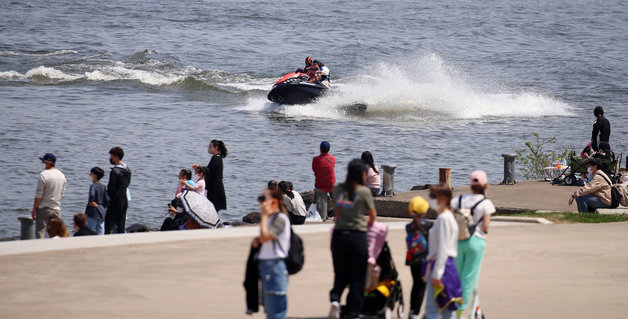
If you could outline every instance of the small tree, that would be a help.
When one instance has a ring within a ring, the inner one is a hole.
[[[528,141],[524,143],[527,148],[516,151],[517,156],[516,160],[520,170],[523,174],[524,178],[529,179],[540,179],[544,178],[544,168],[552,165],[555,160],[559,160],[566,159],[569,153],[569,149],[565,149],[560,153],[555,152],[557,151],[547,152],[543,149],[546,144],[556,144],[556,137],[546,138],[541,138],[538,133],[533,133],[535,140],[534,142]]]

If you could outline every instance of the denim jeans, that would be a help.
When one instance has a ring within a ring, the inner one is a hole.
[[[584,195],[576,198],[576,202],[578,207],[578,211],[582,213],[586,213],[593,212],[598,208],[609,208],[610,206],[601,201],[599,198],[593,195]]]
[[[99,235],[104,235],[104,220],[100,221],[95,218],[89,217],[87,219],[87,227],[94,231]]]
[[[287,299],[288,273],[284,259],[272,259],[270,260],[258,260],[258,267],[259,273],[262,283],[262,290],[264,310],[265,310],[267,319],[285,319],[287,314]]]
[[[438,307],[434,295],[434,289],[431,280],[432,276],[431,271],[428,277],[427,275],[428,280],[427,284],[426,303],[426,319],[456,319],[457,317],[456,311],[452,311],[447,309],[446,308],[439,312]]]

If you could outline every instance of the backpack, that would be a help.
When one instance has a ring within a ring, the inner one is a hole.
[[[304,248],[302,239],[293,231],[292,226],[290,226],[290,247],[287,253],[287,257],[284,259],[289,275],[297,274],[303,267],[304,263]],[[273,240],[273,243],[278,245],[281,251],[285,253],[285,251],[278,242],[277,240]]]
[[[458,236],[458,240],[466,240],[470,238],[474,233],[477,226],[483,219],[483,217],[475,224],[473,220],[474,210],[479,204],[483,202],[486,198],[484,198],[479,201],[470,209],[463,208],[461,207],[462,195],[458,196],[458,208],[454,210],[454,217],[458,225],[459,234]]]
[[[604,178],[611,188],[611,203],[610,208],[616,208],[619,206],[622,201],[622,195],[619,190],[615,187],[613,187],[613,185],[608,179]]]

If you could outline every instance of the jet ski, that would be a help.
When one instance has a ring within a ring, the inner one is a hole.
[[[329,88],[319,83],[309,81],[309,78],[307,74],[298,72],[292,72],[287,74],[286,74],[276,82],[268,94],[268,99],[273,102],[281,104],[286,104],[290,105],[295,104],[306,104],[310,103],[327,92]]]

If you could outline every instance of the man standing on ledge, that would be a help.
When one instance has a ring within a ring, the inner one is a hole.
[[[44,238],[45,232],[49,218],[54,216],[59,218],[61,217],[60,208],[60,202],[64,194],[66,185],[66,178],[62,172],[55,168],[56,158],[52,153],[48,153],[39,159],[43,162],[44,170],[40,174],[37,186],[32,213],[32,217],[36,222],[36,238]]]
[[[596,117],[596,121],[594,123],[592,133],[592,147],[594,151],[603,151],[604,153],[608,153],[611,151],[609,142],[611,130],[610,122],[604,116],[604,111],[601,106],[597,106],[594,110],[594,116]]]
[[[327,206],[328,195],[332,192],[336,182],[335,173],[335,162],[336,160],[334,156],[328,153],[330,149],[330,143],[324,140],[320,145],[320,155],[313,158],[312,167],[315,177],[315,198],[317,210],[323,221],[326,220],[328,211]]]
[[[122,162],[124,155],[123,149],[119,147],[114,147],[109,151],[110,157],[110,163],[115,166],[111,169],[107,191],[110,199],[109,206],[106,213],[105,220],[105,234],[118,233],[125,233],[125,223],[128,204],[127,189],[131,180],[131,172],[125,163]]]

